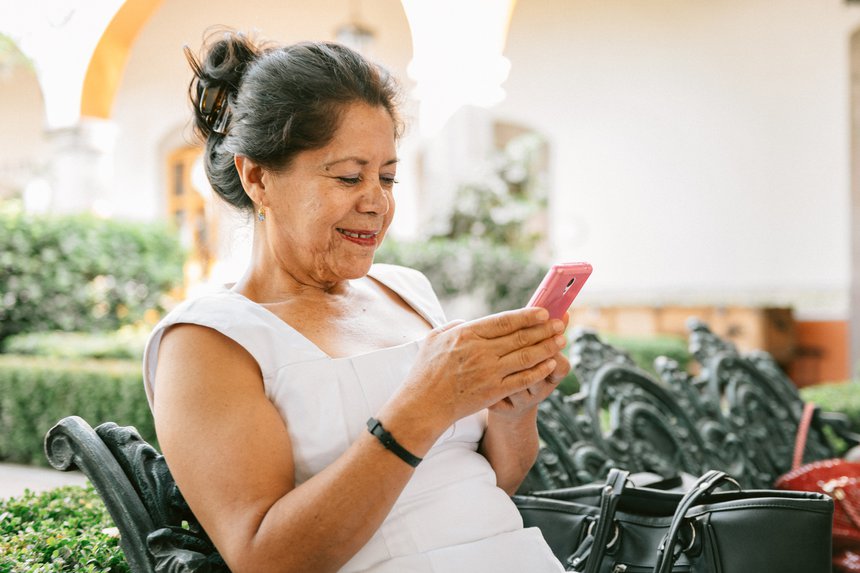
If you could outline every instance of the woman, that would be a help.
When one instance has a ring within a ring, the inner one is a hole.
[[[173,474],[189,504],[233,572],[457,572],[554,572],[563,570],[536,529],[525,529],[510,498],[533,462],[537,451],[536,408],[570,368],[562,354],[564,321],[550,320],[543,309],[521,309],[470,322],[447,322],[427,280],[414,270],[371,263],[395,212],[396,139],[400,131],[393,80],[383,71],[345,47],[324,42],[260,48],[241,34],[228,33],[209,43],[201,60],[190,59],[196,74],[190,89],[199,133],[205,138],[206,170],[214,190],[232,205],[254,214],[255,229],[250,267],[234,286],[180,305],[156,327],[145,353],[145,379],[160,442]]]

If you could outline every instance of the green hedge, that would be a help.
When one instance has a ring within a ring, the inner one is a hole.
[[[8,337],[2,343],[2,352],[9,354],[75,359],[128,359],[141,361],[146,340],[152,328],[146,324],[125,326],[116,331],[106,332],[68,332],[56,331],[20,334]]]
[[[666,336],[644,337],[625,337],[614,335],[606,335],[597,333],[601,340],[628,353],[633,361],[641,368],[656,377],[654,362],[658,356],[665,356],[678,362],[681,369],[686,369],[691,359],[685,341],[681,338]],[[566,394],[576,393],[580,387],[579,381],[572,372],[559,384],[560,391]],[[569,354],[569,348],[565,352]]]
[[[0,211],[0,340],[20,332],[114,330],[123,325],[140,321],[149,309],[161,310],[164,294],[181,283],[184,256],[176,235],[160,225],[104,220],[89,216],[45,217]]]
[[[115,527],[103,503],[92,487],[66,486],[39,494],[28,492],[20,497],[0,501],[0,573],[58,573],[70,571],[88,573],[126,573],[130,571],[121,549]]]
[[[823,411],[840,412],[846,415],[851,421],[852,428],[856,431],[860,431],[860,381],[852,382],[836,382],[805,387],[800,389],[800,394],[804,400],[817,404]]]
[[[108,421],[135,426],[144,439],[156,446],[154,426],[143,388],[141,366],[138,361],[82,360],[69,360],[0,355],[0,461],[28,464],[47,465],[42,445],[45,434],[59,419],[71,415],[79,415],[93,426]]]
[[[678,362],[681,369],[686,369],[690,363],[691,357],[687,348],[687,341],[681,337],[664,336],[642,337],[631,337],[612,335],[606,335],[601,338],[606,342],[627,352],[637,365],[655,375],[654,362],[658,356],[664,356]]]

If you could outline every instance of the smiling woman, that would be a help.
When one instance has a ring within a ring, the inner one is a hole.
[[[536,408],[570,369],[563,354],[565,320],[551,320],[543,309],[520,309],[468,322],[447,322],[429,281],[416,270],[372,263],[395,213],[396,145],[401,126],[396,107],[397,85],[384,71],[347,48],[333,43],[302,43],[289,46],[257,45],[241,34],[227,32],[212,38],[200,59],[189,57],[195,74],[190,90],[199,133],[205,141],[205,167],[214,191],[234,206],[256,214],[251,262],[238,283],[180,305],[156,327],[146,348],[144,376],[160,443],[180,490],[232,571],[448,572],[549,573],[563,570],[537,529],[526,529],[509,496],[522,481],[537,454]]]

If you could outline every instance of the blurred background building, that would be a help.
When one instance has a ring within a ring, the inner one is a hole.
[[[173,221],[191,254],[185,274],[189,283],[236,280],[247,255],[251,226],[214,199],[200,167],[200,150],[191,137],[187,93],[190,71],[181,50],[187,43],[195,52],[209,26],[226,25],[279,41],[338,40],[351,44],[393,71],[404,83],[410,127],[400,146],[398,212],[392,236],[421,240],[455,204],[463,183],[482,177],[500,151],[529,153],[528,172],[507,174],[514,181],[529,177],[528,192],[539,196],[543,209],[536,220],[543,239],[534,254],[544,260],[589,260],[596,270],[578,304],[576,321],[623,334],[681,333],[686,316],[696,313],[743,347],[766,348],[785,364],[799,384],[848,378],[860,358],[860,50],[860,4],[844,0],[376,0],[261,0],[192,2],[185,0],[48,0],[29,7],[3,0],[0,14],[0,198],[20,198],[28,211],[43,213],[93,212],[107,218]]]

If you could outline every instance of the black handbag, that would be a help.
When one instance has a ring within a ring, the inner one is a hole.
[[[711,471],[702,476],[686,493],[629,486],[627,472],[612,469],[605,483],[513,496],[526,527],[538,526],[554,553],[569,571],[592,573],[688,572],[693,573],[829,573],[831,565],[831,533],[833,500],[819,493],[770,490],[743,490],[723,472]],[[731,491],[716,491],[719,486],[731,486]]]

